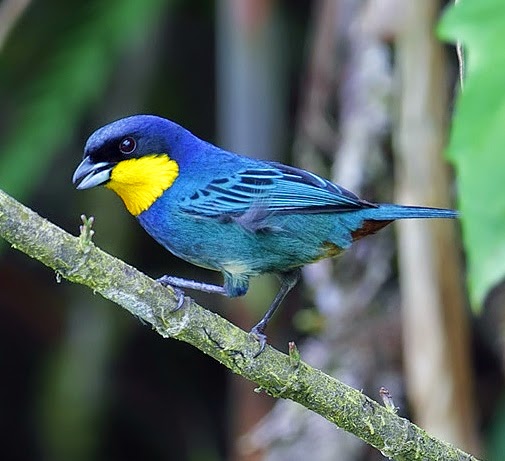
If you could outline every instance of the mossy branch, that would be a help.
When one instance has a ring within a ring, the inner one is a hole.
[[[73,282],[85,285],[126,309],[152,326],[162,337],[172,337],[191,344],[220,362],[234,372],[258,384],[262,390],[275,397],[290,399],[319,414],[346,431],[350,432],[381,451],[386,456],[397,461],[418,460],[478,460],[472,456],[431,436],[407,420],[396,415],[394,409],[383,407],[360,392],[313,368],[301,361],[295,346],[290,344],[290,356],[286,355],[268,346],[259,357],[253,358],[259,346],[255,339],[226,320],[200,306],[188,298],[180,310],[171,312],[178,302],[173,290],[163,287],[141,272],[97,248],[90,240],[89,220],[83,224],[81,238],[72,236],[0,191],[0,235],[15,248],[40,261],[61,276]]]

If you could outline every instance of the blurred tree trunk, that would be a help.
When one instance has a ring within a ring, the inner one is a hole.
[[[398,223],[404,343],[404,358],[408,391],[417,423],[429,432],[475,453],[478,446],[475,429],[474,395],[470,360],[468,323],[463,296],[458,242],[454,222],[405,220]],[[433,33],[440,6],[439,2],[433,1],[397,3],[401,14],[401,25],[395,41],[398,78],[400,84],[399,113],[395,134],[397,159],[396,166],[396,199],[398,203],[438,206],[451,206],[449,171],[441,156],[446,139],[448,94],[444,52]]]
[[[216,54],[217,64],[217,113],[219,144],[225,148],[239,153],[266,159],[280,159],[284,141],[286,114],[286,62],[284,28],[274,0],[219,0],[217,4],[216,20],[217,46]]]

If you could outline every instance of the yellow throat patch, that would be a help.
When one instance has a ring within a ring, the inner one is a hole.
[[[137,158],[133,158],[122,161],[112,168],[110,180],[105,186],[115,192],[120,196],[129,212],[133,215],[136,216],[149,208],[173,183],[178,176],[179,172],[179,167],[176,161],[172,160],[165,154],[154,154]]]

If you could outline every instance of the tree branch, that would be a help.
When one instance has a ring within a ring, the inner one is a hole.
[[[172,337],[189,343],[216,359],[234,372],[258,384],[262,390],[275,397],[290,399],[319,414],[346,431],[350,432],[381,451],[386,456],[397,461],[418,460],[461,460],[477,461],[477,459],[448,444],[428,435],[423,430],[359,392],[301,361],[295,349],[291,347],[289,356],[268,346],[258,358],[253,358],[259,344],[246,333],[219,316],[205,309],[187,297],[182,309],[171,313],[178,302],[173,290],[165,288],[134,268],[98,249],[90,240],[90,235],[84,232],[81,238],[72,236],[0,191],[0,235],[15,248],[40,261],[61,276],[73,282],[85,285],[126,309],[152,326],[162,337]]]

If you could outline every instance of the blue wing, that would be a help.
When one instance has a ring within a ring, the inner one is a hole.
[[[267,162],[264,167],[244,169],[230,176],[216,179],[197,191],[192,196],[184,198],[180,204],[183,211],[189,213],[207,217],[238,216],[254,208],[267,214],[308,213],[324,213],[355,210],[365,208],[374,208],[376,205],[360,199],[353,193],[314,174],[307,171],[274,162]]]

